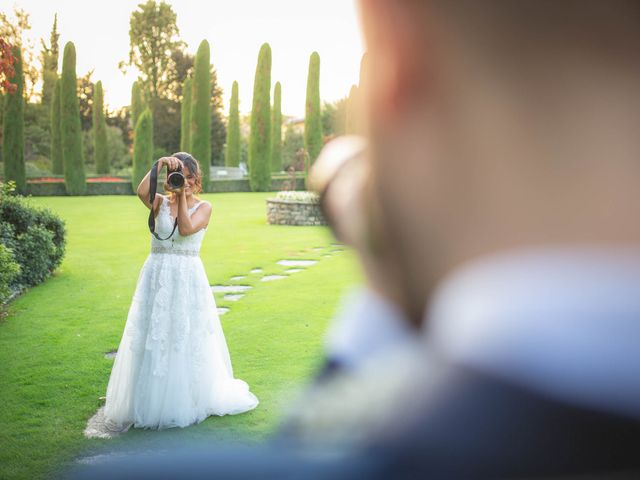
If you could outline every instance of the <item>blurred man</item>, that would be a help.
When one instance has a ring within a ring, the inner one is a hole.
[[[374,409],[369,428],[347,421],[373,401],[377,405],[389,382],[407,373],[383,356],[354,389],[353,379],[338,379],[333,387],[311,390],[289,429],[307,442],[331,443],[337,438],[367,442],[382,456],[394,450],[396,458],[388,463],[394,471],[471,475],[569,474],[635,468],[640,461],[640,226],[640,134],[640,5],[633,1],[464,1],[360,0],[361,14],[368,54],[364,100],[371,188],[366,211],[371,229],[363,234],[340,220],[340,205],[329,201],[338,229],[361,253],[373,290],[404,313],[407,323],[424,329],[427,368],[383,395],[386,410]],[[370,336],[367,323],[363,318],[360,339]],[[359,391],[367,394],[355,408]],[[361,428],[367,439],[353,433]],[[428,376],[433,382],[415,383]],[[353,209],[343,208],[343,219]]]

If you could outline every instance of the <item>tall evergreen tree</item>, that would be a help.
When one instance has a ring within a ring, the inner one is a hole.
[[[59,77],[56,82],[51,107],[50,119],[51,123],[51,148],[52,174],[62,174],[64,170],[63,165],[61,130],[61,80]]]
[[[86,190],[86,182],[82,148],[82,135],[80,118],[79,103],[77,95],[76,56],[75,45],[69,41],[65,46],[63,57],[61,84],[61,131],[62,151],[66,190],[69,195],[83,195]]]
[[[204,39],[200,44],[196,54],[192,87],[191,135],[191,153],[200,163],[203,181],[203,189],[207,189],[209,185],[211,157],[211,86],[210,53],[209,43]]]
[[[132,186],[135,192],[139,184],[151,167],[153,162],[153,120],[151,111],[147,107],[140,115],[135,128],[134,139],[133,165],[132,178]]]
[[[250,184],[252,191],[269,191],[271,182],[270,148],[271,136],[271,107],[270,102],[271,68],[271,49],[268,43],[264,43],[261,47],[258,58],[254,82],[249,149],[249,164]]]
[[[281,86],[280,82],[276,82],[274,90],[274,95],[272,117],[271,161],[271,170],[274,172],[280,172],[282,169],[282,125],[281,102]]]
[[[181,105],[181,127],[180,150],[188,153],[191,149],[191,119],[192,97],[192,85],[191,78],[188,77],[184,80],[182,92],[183,97]]]
[[[42,40],[42,65],[43,69],[42,78],[43,83],[42,90],[42,104],[50,108],[54,93],[56,82],[58,78],[59,44],[59,34],[57,30],[57,14],[54,14],[54,21],[50,37],[50,44],[48,48]]]
[[[238,87],[238,81],[233,81],[232,90],[230,102],[230,106],[227,131],[225,161],[225,165],[231,167],[238,167],[240,162],[241,152],[241,142],[240,123],[239,110]]]
[[[15,91],[5,93],[3,125],[3,143],[4,177],[5,181],[13,180],[16,184],[16,188],[19,193],[26,193],[26,175],[24,159],[24,111],[25,103],[23,95],[24,89],[24,83],[21,51],[19,47],[12,47],[12,53],[15,59],[14,68],[15,75],[8,81],[16,86]]]
[[[131,97],[131,116],[132,128],[135,132],[135,130],[139,117],[142,112],[144,108],[143,99],[139,81],[134,81],[132,86]]]
[[[347,101],[346,115],[345,124],[345,130],[347,134],[355,134],[359,132],[359,122],[358,105],[359,91],[358,86],[352,85]]]
[[[322,147],[322,126],[320,96],[319,84],[320,82],[320,57],[317,52],[313,52],[310,57],[307,84],[304,132],[305,148],[310,158],[311,163],[315,161]]]
[[[108,174],[110,169],[109,162],[109,158],[107,148],[107,138],[106,125],[104,111],[104,103],[102,83],[98,81],[95,87],[93,109],[93,128],[94,154],[96,166],[96,172],[100,174]]]

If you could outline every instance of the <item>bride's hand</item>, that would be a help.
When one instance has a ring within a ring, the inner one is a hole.
[[[160,164],[166,166],[168,171],[173,171],[178,169],[179,168],[183,168],[183,162],[179,159],[175,157],[169,156],[171,157],[164,157],[160,158]]]

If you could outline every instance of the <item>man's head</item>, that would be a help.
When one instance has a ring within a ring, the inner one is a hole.
[[[379,221],[388,236],[390,254],[401,270],[406,309],[413,319],[419,318],[433,287],[451,268],[475,256],[503,249],[542,244],[636,243],[640,238],[640,136],[636,132],[640,123],[640,5],[637,1],[558,0],[359,0],[363,28],[368,54],[361,89],[371,153],[374,193],[380,206]]]

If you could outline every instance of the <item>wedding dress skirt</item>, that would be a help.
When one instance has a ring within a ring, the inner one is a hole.
[[[152,250],[140,273],[125,327],[108,385],[104,414],[109,424],[151,428],[183,427],[200,422],[210,415],[238,414],[255,408],[259,403],[244,381],[234,378],[229,354],[214,300],[199,252],[205,229],[183,238],[176,231],[172,240],[162,241],[152,238]],[[160,236],[166,237],[174,226],[166,197],[157,216],[156,229]],[[190,215],[199,207],[199,203],[190,209]]]

